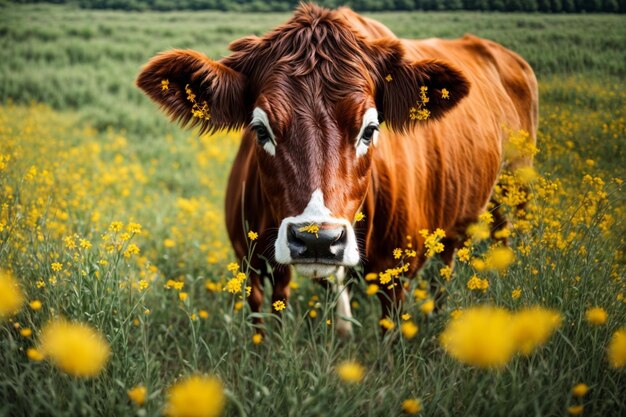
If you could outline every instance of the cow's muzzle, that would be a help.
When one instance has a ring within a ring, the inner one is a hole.
[[[324,223],[320,224],[314,224],[292,223],[287,226],[287,243],[292,261],[292,263],[305,264],[315,264],[338,265],[342,263],[344,258],[344,254],[348,240],[346,227],[344,225]]]

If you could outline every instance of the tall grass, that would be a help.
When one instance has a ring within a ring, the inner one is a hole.
[[[282,316],[270,314],[268,287],[264,312],[266,331],[262,344],[253,345],[250,311],[238,296],[220,290],[230,275],[225,264],[234,260],[224,233],[222,201],[228,169],[238,144],[237,133],[198,137],[173,127],[131,84],[141,64],[157,51],[173,47],[193,47],[215,57],[225,54],[227,42],[249,33],[260,33],[287,18],[279,14],[162,13],[131,14],[87,11],[49,6],[9,6],[0,12],[0,95],[5,102],[0,111],[0,269],[12,268],[29,300],[42,300],[43,308],[35,312],[26,305],[18,315],[0,325],[0,416],[161,415],[167,389],[178,377],[201,371],[221,377],[228,397],[226,415],[339,416],[400,416],[402,400],[421,397],[427,416],[563,416],[569,405],[585,403],[585,415],[620,416],[626,412],[625,372],[608,366],[605,349],[613,331],[626,324],[624,237],[625,198],[618,178],[625,178],[626,98],[624,49],[617,46],[625,31],[616,16],[556,16],[459,13],[437,14],[375,14],[402,37],[455,36],[468,32],[498,40],[527,57],[539,75],[542,106],[537,167],[543,177],[532,184],[536,215],[529,223],[518,218],[511,242],[517,260],[504,275],[480,274],[491,282],[487,293],[470,291],[466,284],[476,269],[458,260],[453,278],[445,284],[449,296],[443,313],[426,316],[419,311],[422,301],[410,296],[403,310],[421,327],[415,339],[404,340],[396,327],[383,337],[378,329],[379,301],[366,295],[366,283],[356,278],[351,284],[356,324],[352,340],[339,340],[334,330],[335,295],[310,282],[296,279],[289,306]],[[529,357],[516,356],[503,370],[480,370],[454,361],[440,346],[438,338],[453,311],[481,303],[494,303],[512,310],[535,304],[559,310],[564,323],[548,343]],[[64,374],[47,362],[31,362],[24,352],[36,344],[41,326],[57,314],[93,324],[107,337],[113,352],[109,363],[100,376],[85,381]],[[342,383],[334,370],[345,359],[358,360],[367,369],[363,382],[353,385]],[[108,226],[114,221],[141,223],[143,231],[126,240]],[[434,260],[416,280],[405,281],[410,293],[439,274],[440,265]],[[608,324],[595,328],[584,319],[586,309],[598,305],[608,312]],[[143,408],[131,404],[126,391],[139,383],[147,386],[149,396]],[[591,386],[583,401],[571,397],[570,388],[581,381]],[[66,238],[89,239],[91,249],[71,248]],[[129,244],[137,244],[141,254],[123,256]],[[32,337],[21,336],[18,326],[34,329]],[[167,284],[168,280],[185,283],[180,291]],[[487,244],[476,245],[474,256],[481,256]],[[62,271],[52,270],[53,261],[63,263]],[[521,296],[514,300],[511,291],[520,288]]]

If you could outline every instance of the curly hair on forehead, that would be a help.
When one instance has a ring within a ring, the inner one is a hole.
[[[330,100],[336,100],[355,90],[373,89],[374,83],[371,76],[378,77],[376,64],[370,51],[371,47],[339,16],[333,11],[321,8],[314,5],[306,4],[300,6],[291,20],[262,37],[247,37],[234,42],[229,46],[234,53],[222,60],[224,64],[246,75],[254,92],[258,93],[263,84],[278,72],[286,77],[305,78],[315,84],[322,85],[325,89],[320,93]]]

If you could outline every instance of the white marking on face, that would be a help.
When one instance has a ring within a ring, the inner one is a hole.
[[[331,212],[325,205],[322,190],[318,189],[312,193],[311,198],[305,209],[301,214],[283,219],[280,226],[277,239],[275,243],[275,258],[278,263],[287,264],[293,263],[287,243],[287,231],[290,224],[300,224],[302,223],[313,224],[329,223],[344,226],[346,230],[347,240],[342,259],[339,264],[346,266],[354,266],[358,264],[360,257],[352,224],[348,220],[333,217]],[[325,277],[335,272],[337,266],[321,264],[298,264],[295,269],[302,275],[313,277]]]
[[[263,145],[263,149],[269,153],[270,155],[275,156],[276,150],[276,141],[275,136],[271,128],[267,114],[262,108],[256,107],[253,111],[253,115],[252,120],[250,124],[252,126],[259,125],[263,125],[266,129],[271,139]]]
[[[352,332],[352,322],[345,319],[352,319],[352,315],[350,303],[350,298],[348,290],[344,283],[345,277],[345,267],[341,267],[337,270],[336,277],[336,283],[334,286],[335,291],[338,295],[336,310],[337,316],[336,329],[341,336],[349,336]]]
[[[378,118],[378,111],[374,108],[368,108],[363,117],[363,121],[358,135],[355,143],[357,158],[367,154],[370,144],[362,138],[365,130],[368,126],[375,126],[377,129],[379,125]],[[376,129],[373,134],[371,143],[377,145],[379,131]]]

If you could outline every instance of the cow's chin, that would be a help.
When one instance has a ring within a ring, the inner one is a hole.
[[[304,277],[311,278],[325,278],[336,273],[340,265],[319,264],[311,263],[305,264],[293,264],[295,269],[298,274]]]

